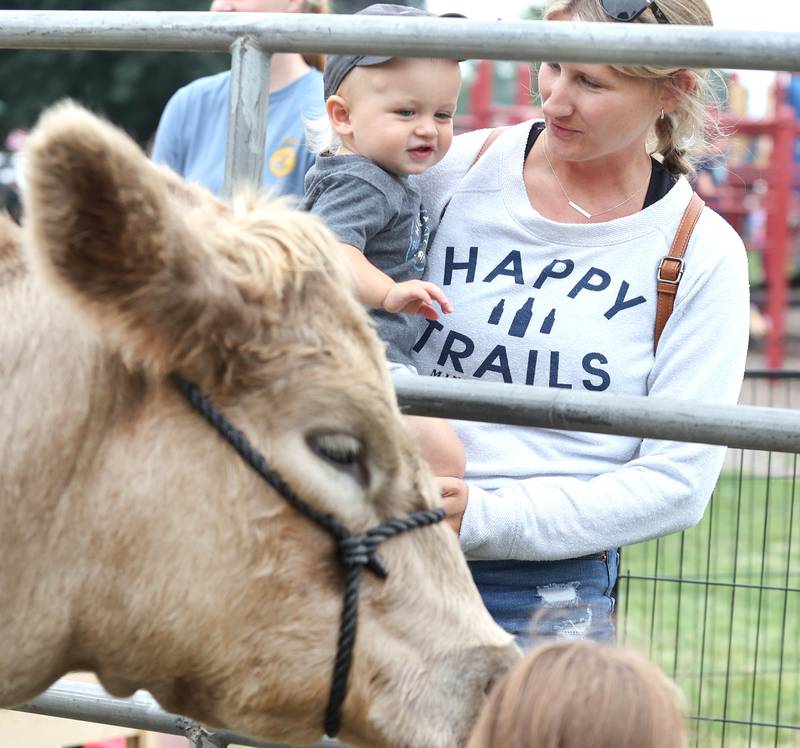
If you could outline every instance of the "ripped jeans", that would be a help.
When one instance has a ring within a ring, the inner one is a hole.
[[[519,643],[525,650],[542,638],[589,638],[609,642],[615,641],[616,632],[612,615],[614,607],[612,592],[618,573],[619,555],[617,549],[574,559],[539,562],[513,560],[503,561],[469,561],[469,566],[485,605],[500,626],[517,637]]]

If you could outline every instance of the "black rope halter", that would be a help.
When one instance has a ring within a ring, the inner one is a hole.
[[[246,437],[220,412],[197,386],[174,373],[172,379],[194,408],[229,442],[248,465],[254,469],[289,505],[329,533],[337,544],[338,555],[345,572],[345,587],[337,649],[324,725],[325,735],[335,737],[340,730],[342,705],[346,696],[357,627],[359,588],[362,568],[366,567],[380,578],[387,578],[388,571],[377,551],[378,546],[384,541],[403,532],[440,522],[446,516],[442,508],[417,512],[403,518],[391,519],[360,534],[353,534],[331,514],[320,512],[298,497],[278,474],[269,467],[264,458],[250,443]]]

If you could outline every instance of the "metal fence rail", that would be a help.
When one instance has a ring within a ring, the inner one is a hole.
[[[98,685],[62,680],[31,702],[15,707],[16,711],[95,722],[134,729],[186,736],[193,748],[225,748],[232,743],[255,748],[292,748],[288,745],[261,742],[229,732],[212,732],[184,717],[163,711],[147,692],[137,692],[134,696],[125,699],[111,697]],[[343,744],[326,739],[309,748],[330,748]]]
[[[724,445],[747,449],[771,450],[794,453],[800,451],[800,412],[784,408],[743,405],[731,406],[707,405],[689,401],[593,393],[477,381],[400,375],[393,380],[399,401],[405,413],[520,425]]]
[[[549,23],[538,21],[506,21],[488,22],[443,18],[432,24],[429,19],[285,14],[225,14],[149,11],[0,11],[0,48],[193,51],[228,51],[236,39],[244,37],[254,40],[267,52],[318,52],[519,60],[559,59],[563,61],[627,63],[753,69],[800,70],[800,32],[735,31],[702,27],[614,24]]]

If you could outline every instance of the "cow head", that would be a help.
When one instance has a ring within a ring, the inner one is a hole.
[[[0,275],[5,318],[0,347],[9,372],[4,397],[12,416],[1,424],[0,443],[5,472],[0,507],[9,531],[24,538],[0,573],[0,669],[9,685],[0,685],[0,704],[27,699],[69,669],[91,668],[110,692],[121,696],[146,687],[167,710],[264,739],[309,743],[321,735],[342,606],[343,576],[332,539],[270,489],[190,407],[169,379],[174,372],[198,384],[248,438],[299,497],[355,532],[439,504],[436,487],[399,414],[381,346],[363,309],[355,300],[332,238],[318,220],[284,205],[245,197],[229,206],[150,162],[124,134],[74,104],[63,104],[46,113],[27,144],[24,252],[2,262],[18,271]],[[453,532],[437,524],[386,541],[380,550],[390,575],[385,581],[366,574],[361,587],[360,620],[341,737],[354,745],[448,748],[463,745],[489,683],[519,655],[507,636],[491,620],[478,597]]]

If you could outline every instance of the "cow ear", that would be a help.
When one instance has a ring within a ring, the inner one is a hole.
[[[165,168],[154,165],[127,135],[72,102],[64,102],[46,112],[26,143],[24,192],[26,241],[33,263],[98,325],[129,363],[163,374],[176,369],[199,380],[218,375],[226,357],[221,347],[235,346],[237,338],[252,335],[253,312],[243,300],[240,290],[210,241],[231,221],[229,208],[201,189],[187,185]]]

